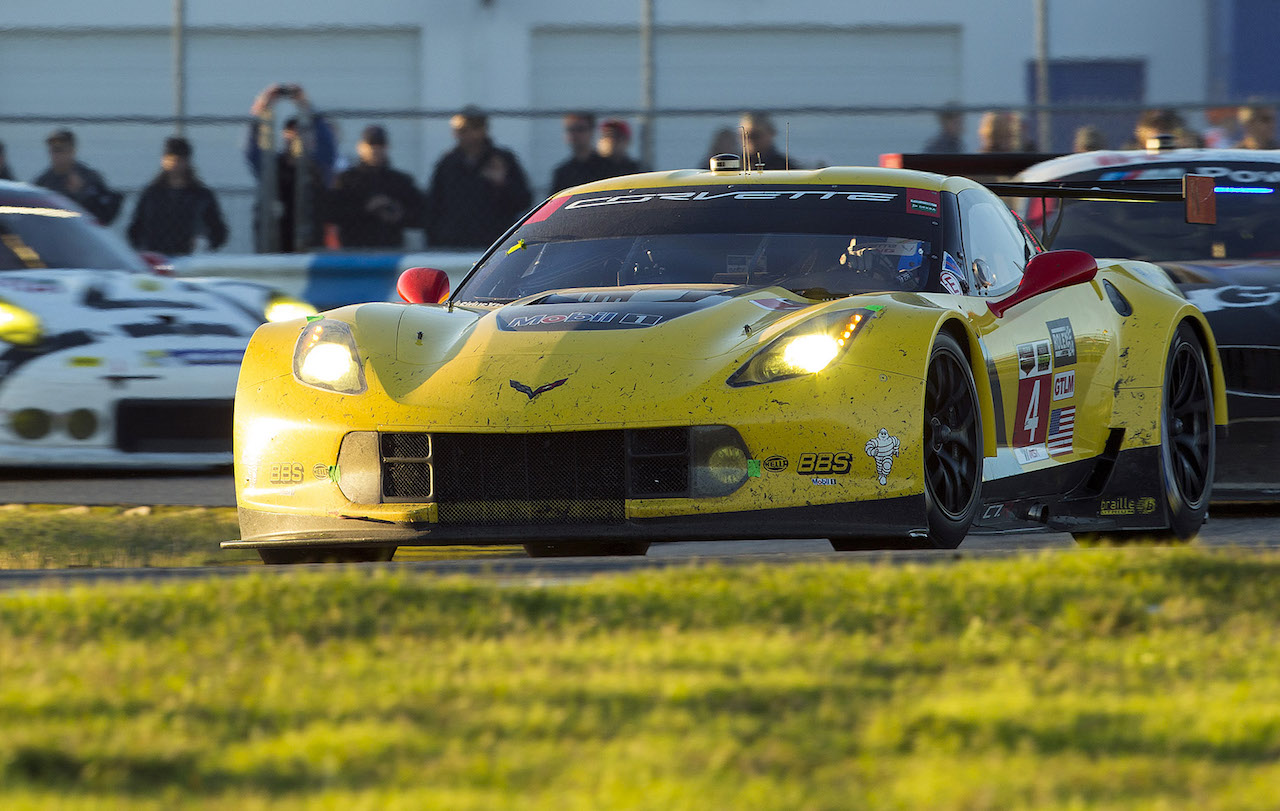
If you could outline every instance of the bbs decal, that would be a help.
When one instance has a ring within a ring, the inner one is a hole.
[[[270,465],[269,480],[271,484],[296,484],[304,481],[303,464],[296,462]]]
[[[796,473],[801,475],[822,474],[846,474],[851,470],[852,456],[847,452],[818,452],[800,454],[796,468]]]

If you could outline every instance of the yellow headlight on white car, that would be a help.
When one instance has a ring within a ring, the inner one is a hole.
[[[267,322],[277,322],[315,316],[318,312],[315,307],[302,300],[281,294],[274,294],[264,309],[264,317]]]
[[[29,346],[38,343],[43,333],[42,327],[38,317],[29,311],[0,300],[0,341],[23,346]]]
[[[296,379],[301,383],[321,389],[346,394],[360,394],[368,389],[351,326],[343,322],[331,319],[319,319],[309,323],[298,338],[293,359],[293,372]]]

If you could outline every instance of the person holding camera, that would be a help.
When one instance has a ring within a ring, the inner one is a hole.
[[[386,130],[380,125],[368,125],[356,147],[360,163],[338,174],[327,197],[326,221],[337,225],[339,244],[345,248],[403,248],[405,227],[422,227],[424,196],[417,188],[412,177],[391,167],[388,155],[388,140]]]
[[[319,200],[331,182],[337,149],[333,130],[324,116],[313,111],[308,97],[300,85],[277,83],[267,87],[257,96],[251,108],[254,119],[249,124],[244,154],[255,179],[260,178],[262,167],[262,152],[258,139],[258,129],[275,103],[281,100],[291,100],[300,114],[285,120],[281,133],[284,142],[276,156],[276,181],[279,206],[279,249],[284,252],[307,251],[319,245],[319,229],[314,227]],[[307,230],[311,235],[310,241],[295,239],[299,216],[313,226]],[[304,211],[296,210],[299,197],[296,187],[299,182],[307,184],[303,195]]]

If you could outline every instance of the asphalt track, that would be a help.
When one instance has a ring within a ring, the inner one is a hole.
[[[384,567],[446,575],[463,574],[514,582],[550,584],[575,581],[598,574],[703,564],[735,565],[782,564],[800,561],[863,562],[887,560],[897,563],[942,563],[969,558],[997,558],[1040,551],[1080,553],[1070,534],[1034,532],[970,537],[958,550],[927,550],[836,553],[823,539],[655,544],[645,557],[537,559],[520,556],[441,560],[398,560],[388,564],[359,564],[361,568]],[[199,475],[107,472],[95,474],[9,469],[0,471],[0,503],[234,506],[233,486],[229,469]],[[130,580],[163,581],[212,576],[237,576],[251,571],[279,574],[326,567],[321,565],[265,567],[255,565],[156,569],[95,569],[0,571],[0,589]],[[1195,544],[1214,547],[1280,548],[1280,507],[1250,508],[1215,508]]]

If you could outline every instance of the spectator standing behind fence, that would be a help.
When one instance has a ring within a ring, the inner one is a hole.
[[[1280,144],[1277,144],[1275,127],[1276,117],[1274,108],[1264,105],[1250,105],[1239,108],[1238,119],[1243,135],[1237,147],[1245,149],[1276,149]]]
[[[176,136],[165,139],[161,163],[161,170],[143,190],[127,230],[129,241],[134,248],[143,251],[153,251],[172,256],[191,254],[207,248],[217,249],[226,242],[228,231],[214,192],[198,179],[191,162],[193,151],[188,139]]]
[[[50,167],[32,182],[38,185],[50,189],[71,198],[104,224],[110,224],[118,215],[123,199],[122,194],[110,188],[99,173],[76,160],[76,138],[69,129],[58,129],[45,138],[50,157]]]
[[[337,175],[332,189],[327,196],[327,221],[337,225],[340,245],[344,247],[385,248],[402,248],[404,241],[404,228],[421,226],[425,200],[411,176],[391,167],[388,154],[388,140],[386,130],[377,124],[365,127],[357,145],[358,163]]]
[[[1206,148],[1231,148],[1236,146],[1240,138],[1237,121],[1238,117],[1238,109],[1233,106],[1219,106],[1205,110],[1205,117],[1208,125],[1202,135]]]
[[[425,223],[430,247],[463,248],[486,248],[511,226],[516,218],[530,207],[532,198],[526,174],[513,153],[494,145],[489,136],[487,116],[477,108],[468,107],[451,118],[451,126],[457,145],[436,163],[427,196]]]
[[[0,140],[0,180],[7,180],[11,181],[15,179],[11,168],[7,161],[7,156],[4,143]]]
[[[1200,135],[1188,128],[1183,118],[1175,109],[1152,109],[1143,112],[1139,117],[1134,128],[1134,136],[1128,147],[1136,149],[1152,149],[1182,147],[1196,147],[1201,145]]]
[[[277,197],[280,215],[279,223],[280,249],[284,252],[305,251],[319,244],[321,234],[318,228],[311,228],[315,245],[295,245],[296,198],[295,185],[298,179],[297,167],[300,163],[307,165],[308,181],[312,187],[310,211],[302,214],[315,220],[317,203],[332,178],[332,170],[336,157],[336,143],[333,132],[324,116],[312,111],[310,101],[302,87],[295,84],[273,84],[259,93],[250,109],[256,120],[249,123],[244,153],[255,179],[259,177],[262,157],[257,137],[258,118],[279,99],[291,99],[298,108],[311,112],[311,132],[308,136],[301,132],[298,116],[286,120],[282,130],[283,144],[276,157]]]
[[[712,158],[722,154],[742,155],[742,141],[738,130],[731,127],[721,127],[713,133],[707,152],[702,162],[697,168],[708,169]]]
[[[646,171],[639,162],[630,156],[629,151],[631,140],[631,127],[622,119],[607,119],[600,126],[600,136],[595,150],[613,166],[612,175],[632,174]]]
[[[566,188],[614,176],[620,174],[615,165],[597,151],[594,146],[595,116],[587,112],[572,112],[563,117],[565,140],[570,149],[570,157],[554,168],[550,192],[554,194]]]
[[[1073,151],[1078,153],[1105,149],[1106,145],[1102,131],[1095,125],[1085,125],[1078,127],[1073,136]]]
[[[964,120],[963,113],[951,103],[937,113],[939,130],[924,146],[924,151],[928,153],[952,154],[965,152],[962,137]]]
[[[792,168],[791,169],[805,168],[781,152],[775,147],[776,129],[769,115],[758,110],[743,114],[739,125],[744,129],[747,143],[747,159],[751,169],[762,168],[768,170]]]
[[[1034,151],[1027,141],[1023,119],[1016,111],[989,111],[983,114],[978,131],[980,153],[1009,153]]]

